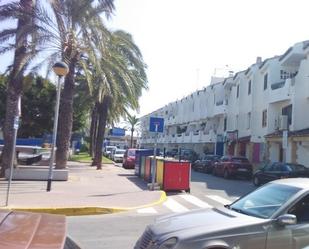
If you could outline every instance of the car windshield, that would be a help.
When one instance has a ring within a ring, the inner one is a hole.
[[[300,190],[299,188],[281,184],[270,183],[258,189],[247,195],[235,202],[231,205],[227,207],[238,212],[257,217],[262,218],[269,218],[289,199],[296,193]]]
[[[128,156],[135,156],[135,150],[128,150]]]
[[[117,150],[116,149],[115,154],[119,155],[117,154],[121,154],[120,155],[125,153],[125,150]]]

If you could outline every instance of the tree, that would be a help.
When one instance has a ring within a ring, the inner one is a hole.
[[[136,128],[139,124],[139,118],[138,118],[134,115],[129,115],[131,114],[127,113],[127,119],[126,121],[130,127],[131,136],[130,141],[130,146],[132,149],[133,145],[133,134]]]
[[[119,119],[119,117],[125,115],[125,110],[129,108],[134,109],[138,109],[138,99],[142,93],[142,89],[147,88],[147,79],[145,71],[146,67],[141,54],[138,48],[133,41],[131,35],[123,31],[116,31],[111,34],[109,42],[99,47],[104,49],[100,50],[100,63],[98,64],[98,60],[96,56],[89,58],[92,63],[91,72],[88,73],[89,82],[93,82],[93,94],[96,100],[94,107],[93,117],[96,122],[92,126],[92,130],[96,135],[96,141],[92,143],[95,145],[95,154],[93,163],[99,169],[101,168],[102,158],[102,148],[104,137],[105,128],[107,123]],[[100,44],[100,37],[98,37],[97,44]]]
[[[105,12],[108,16],[114,9],[113,0],[101,0],[97,1],[81,0],[80,1],[68,0],[62,1],[56,0],[51,3],[56,19],[61,42],[62,54],[62,59],[69,64],[69,73],[65,76],[64,88],[61,95],[57,141],[56,164],[56,168],[62,168],[66,167],[69,146],[72,128],[73,108],[73,99],[75,79],[75,71],[78,64],[81,60],[83,54],[94,53],[88,50],[94,47],[87,42],[91,42],[91,37],[97,32],[104,33],[106,29],[103,24],[100,14]]]
[[[4,124],[4,147],[2,153],[2,165],[0,173],[0,176],[4,176],[5,169],[9,168],[10,160],[13,153],[11,149],[13,145],[14,137],[14,130],[13,125],[14,119],[18,114],[18,103],[22,92],[23,74],[27,66],[34,54],[34,49],[31,43],[31,36],[35,33],[29,28],[33,23],[32,15],[34,7],[34,1],[30,0],[20,0],[20,3],[11,3],[0,6],[0,21],[7,20],[14,18],[17,20],[17,28],[5,29],[0,32],[0,41],[1,43],[15,37],[15,44],[10,47],[14,47],[14,56],[12,68],[9,75],[7,96],[6,103],[6,112]],[[6,50],[2,48],[0,52],[6,52]]]

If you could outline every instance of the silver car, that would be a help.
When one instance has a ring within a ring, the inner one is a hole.
[[[250,193],[231,204],[223,207],[208,209],[203,209],[164,217],[157,219],[155,223],[148,226],[143,234],[136,244],[134,249],[250,249],[301,249],[309,246],[309,178],[292,178],[274,181],[263,186]]]

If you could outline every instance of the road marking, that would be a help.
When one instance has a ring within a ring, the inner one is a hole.
[[[151,207],[147,208],[137,209],[137,213],[151,214],[158,213],[154,208]]]
[[[212,206],[205,202],[201,200],[194,196],[190,195],[180,195],[180,197],[193,204],[201,208],[211,208]]]
[[[219,196],[215,195],[205,195],[206,197],[211,199],[224,205],[229,204],[233,201],[231,201],[229,200]]]
[[[163,205],[172,211],[176,213],[185,212],[190,210],[188,209],[174,200],[170,198],[168,198],[167,201],[164,202]]]

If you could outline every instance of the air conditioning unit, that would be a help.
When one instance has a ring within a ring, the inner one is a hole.
[[[288,128],[288,116],[286,115],[280,115],[279,118],[278,127],[279,125],[279,130],[287,130]]]

